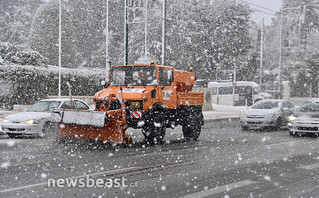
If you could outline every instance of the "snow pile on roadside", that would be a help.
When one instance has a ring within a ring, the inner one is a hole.
[[[232,112],[234,111],[239,112],[243,112],[249,108],[245,106],[239,106],[223,105],[219,105],[213,104],[213,111],[224,112]]]
[[[240,116],[248,107],[244,106],[239,106],[221,105],[217,105],[213,104],[213,111],[203,111],[204,120],[213,120],[224,119],[239,118]]]

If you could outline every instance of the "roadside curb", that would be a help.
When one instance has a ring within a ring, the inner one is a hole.
[[[209,128],[213,128],[230,127],[236,127],[240,125],[239,121],[240,119],[241,118],[237,116],[234,116],[230,117],[224,117],[209,119],[204,119],[204,123],[203,127],[207,129]],[[205,126],[206,124],[206,128]]]
[[[229,117],[224,117],[210,118],[205,118],[207,119],[204,118],[205,121],[213,121],[226,120],[230,120],[228,119],[233,120],[233,119],[237,120],[235,119],[239,120],[241,118],[238,116],[227,116]]]
[[[240,119],[240,117],[236,116],[232,117],[226,117],[218,118],[204,119],[204,123],[205,121],[208,122],[226,122],[239,121]]]

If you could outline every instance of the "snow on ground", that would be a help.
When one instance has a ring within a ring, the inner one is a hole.
[[[240,106],[222,105],[217,105],[213,104],[213,111],[203,111],[204,120],[212,120],[216,119],[217,120],[222,119],[235,118],[239,118],[241,113],[242,113],[249,107],[244,106]]]
[[[230,112],[234,111],[238,112],[238,111],[242,112],[246,110],[249,107],[243,106],[239,106],[223,105],[219,105],[213,104],[213,107],[214,111],[223,112]]]

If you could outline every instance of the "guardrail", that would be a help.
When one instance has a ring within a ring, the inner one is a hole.
[[[17,112],[21,112],[30,107],[32,105],[13,105],[13,111]]]

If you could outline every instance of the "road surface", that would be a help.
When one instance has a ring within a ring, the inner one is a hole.
[[[134,137],[134,143],[130,149],[91,141],[78,141],[67,143],[57,143],[54,136],[44,139],[0,139],[1,166],[0,185],[0,197],[237,197],[317,197],[319,193],[319,152],[318,138],[312,137],[290,137],[287,130],[275,131],[241,131],[237,120],[229,122],[206,122],[198,141],[185,142],[182,137],[181,128],[167,131],[165,145],[149,146],[142,143],[143,137],[139,131],[131,129],[129,133]]]

